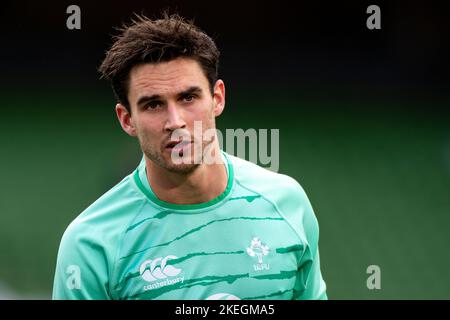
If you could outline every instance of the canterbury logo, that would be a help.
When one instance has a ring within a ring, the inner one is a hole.
[[[147,260],[142,263],[140,267],[140,274],[142,278],[146,281],[150,282],[154,281],[158,279],[165,279],[168,277],[173,277],[178,275],[182,270],[174,267],[170,265],[167,265],[168,260],[173,259],[177,259],[177,257],[173,255],[169,255],[164,258],[160,257],[152,260]]]

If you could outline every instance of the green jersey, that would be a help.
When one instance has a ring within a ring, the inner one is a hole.
[[[54,299],[234,299],[327,299],[326,287],[321,275],[318,245],[319,230],[317,221],[309,201],[301,186],[293,179],[285,175],[275,173],[223,152],[228,175],[227,187],[221,195],[209,202],[189,205],[181,205],[160,201],[153,192],[147,178],[144,158],[134,171],[85,210],[69,225],[62,238],[58,254],[53,292]]]

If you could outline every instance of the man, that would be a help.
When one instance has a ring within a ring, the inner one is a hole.
[[[64,233],[59,249],[53,292],[53,299],[326,299],[326,287],[321,275],[318,246],[318,224],[309,201],[301,186],[293,178],[272,172],[221,151],[216,134],[206,140],[207,132],[215,129],[215,118],[221,114],[225,105],[225,84],[217,76],[219,52],[213,40],[189,22],[176,15],[154,21],[142,16],[136,18],[130,26],[124,28],[107,54],[100,68],[104,77],[110,80],[118,102],[115,109],[122,128],[128,135],[137,137],[143,152],[143,158],[137,169],[91,205],[72,222]],[[195,122],[202,125],[201,138],[193,136]]]

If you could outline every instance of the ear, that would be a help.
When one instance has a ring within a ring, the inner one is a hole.
[[[216,81],[213,92],[214,106],[214,114],[216,117],[220,115],[223,111],[225,106],[225,86],[223,81],[219,79],[219,80]]]
[[[117,103],[115,108],[116,114],[121,125],[123,129],[127,134],[131,136],[135,136],[137,135],[135,127],[131,117],[131,115],[127,108],[123,105],[119,103]]]

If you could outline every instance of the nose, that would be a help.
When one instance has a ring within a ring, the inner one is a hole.
[[[184,128],[186,127],[186,123],[183,119],[182,112],[175,104],[169,104],[167,108],[167,118],[164,126],[164,130],[167,131],[173,131],[177,129]]]

